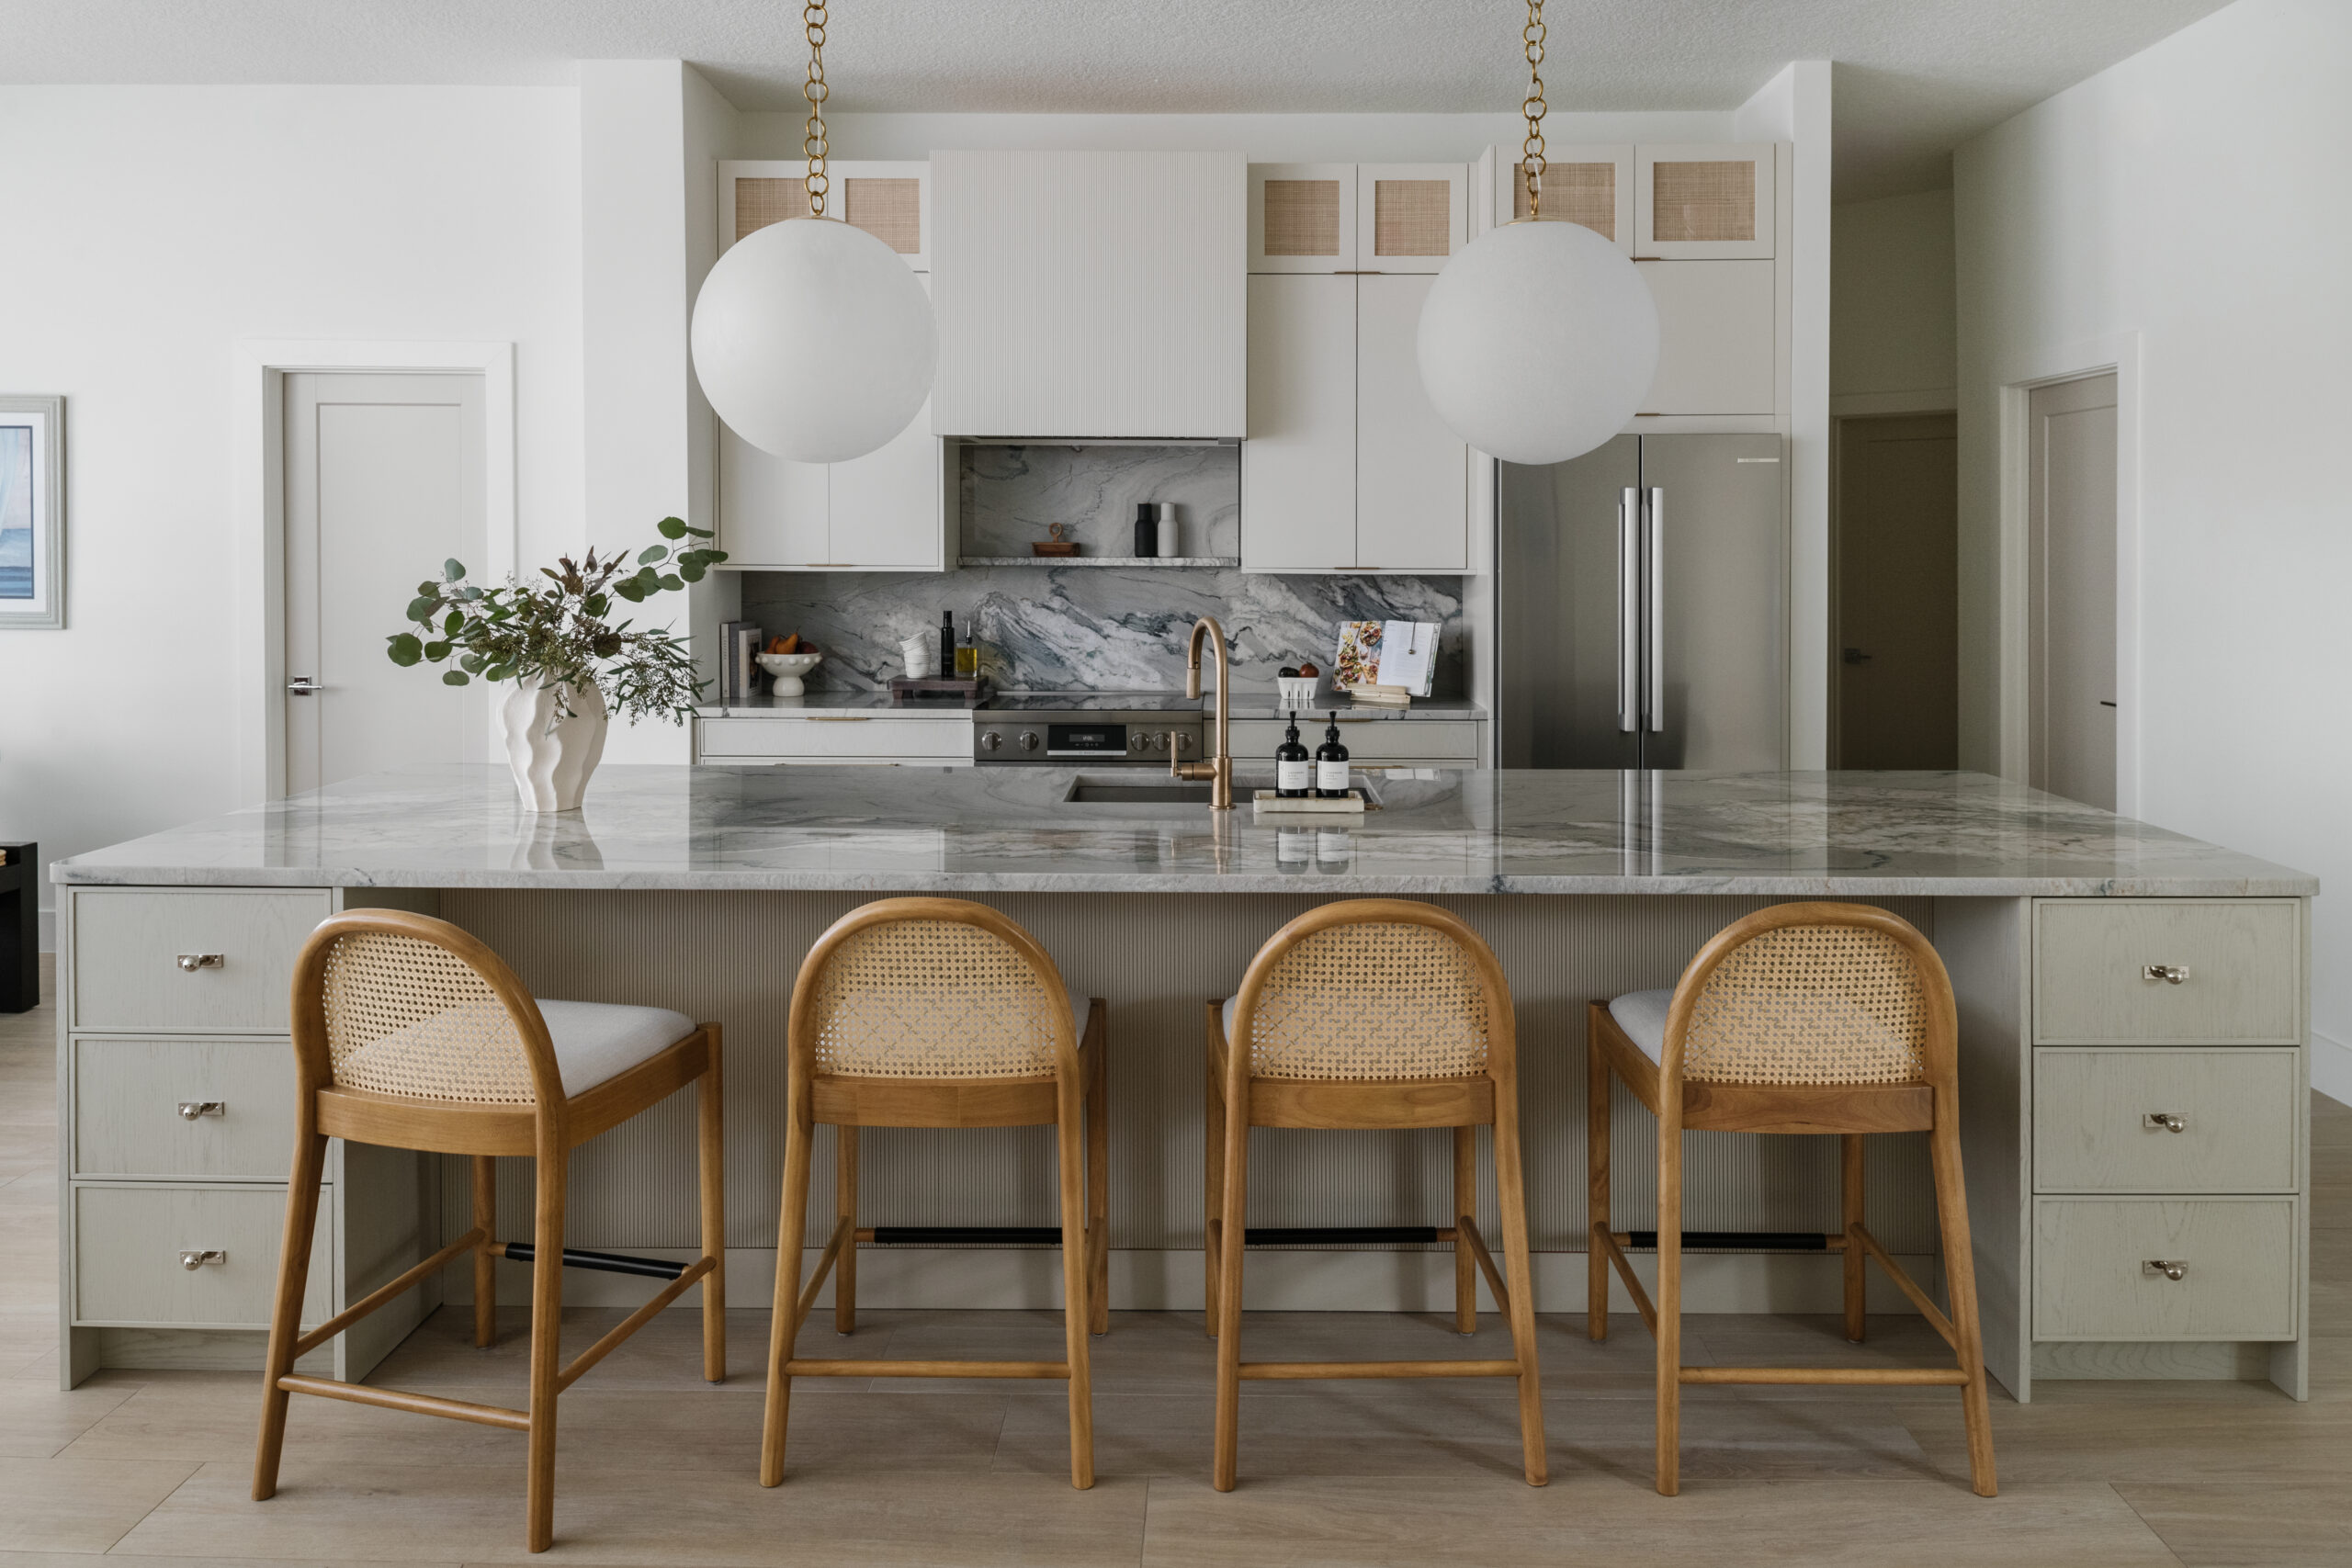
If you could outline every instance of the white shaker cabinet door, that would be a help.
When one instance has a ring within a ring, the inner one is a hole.
[[[1356,567],[1357,462],[1357,278],[1340,275],[1255,275],[1249,279],[1249,434],[1241,448],[1243,567],[1245,570],[1309,572],[1351,570]]]
[[[830,544],[823,559],[842,565],[879,570],[944,570],[948,568],[943,491],[943,443],[933,433],[928,399],[899,434],[868,456],[831,465],[830,479]],[[929,292],[929,276],[919,277]]]
[[[1441,420],[1422,388],[1416,344],[1419,316],[1435,277],[1410,274],[1361,276],[1358,283],[1356,377],[1357,468],[1356,566],[1361,570],[1461,572],[1467,567],[1467,492],[1469,453],[1465,444]]]
[[[828,560],[830,524],[829,471],[827,465],[800,463],[776,457],[751,445],[722,423],[719,427],[718,547],[728,553],[729,567],[797,567]]]
[[[1777,384],[1776,321],[1772,261],[1644,261],[1634,264],[1649,286],[1659,313],[1660,337],[1657,370],[1639,412],[1662,414],[1772,414],[1775,411]]]

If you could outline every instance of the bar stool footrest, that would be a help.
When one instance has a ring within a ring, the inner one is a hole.
[[[694,1263],[583,1250],[566,1247],[560,1253],[560,1267],[674,1280],[684,1275]],[[534,1242],[505,1242],[492,1249],[498,1255],[519,1263],[533,1263],[537,1258]]]

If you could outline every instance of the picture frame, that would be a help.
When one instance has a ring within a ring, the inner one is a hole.
[[[65,625],[63,398],[56,395],[0,395],[0,629],[59,629]]]

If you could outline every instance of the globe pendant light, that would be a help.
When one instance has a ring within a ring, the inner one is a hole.
[[[1582,456],[1621,432],[1638,410],[1657,370],[1658,316],[1646,282],[1614,244],[1578,222],[1538,220],[1544,157],[1543,0],[1531,0],[1524,35],[1531,76],[1522,168],[1528,189],[1528,219],[1501,225],[1471,243],[1447,263],[1430,291],[1418,325],[1417,350],[1423,387],[1441,419],[1468,445],[1505,461],[1539,466]]]
[[[764,451],[805,463],[833,463],[861,457],[882,446],[905,430],[929,394],[936,359],[936,332],[928,294],[900,256],[877,237],[827,215],[826,138],[820,107],[828,94],[821,60],[827,17],[822,0],[803,8],[810,57],[804,94],[810,109],[804,131],[809,216],[770,224],[740,241],[723,254],[707,276],[694,307],[689,338],[695,371],[714,411],[735,434]]]

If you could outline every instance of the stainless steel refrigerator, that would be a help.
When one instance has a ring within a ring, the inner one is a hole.
[[[1497,750],[1500,766],[1517,768],[1776,770],[1785,766],[1788,551],[1782,437],[1770,434],[1623,435],[1579,458],[1542,468],[1499,463],[1497,524]]]

